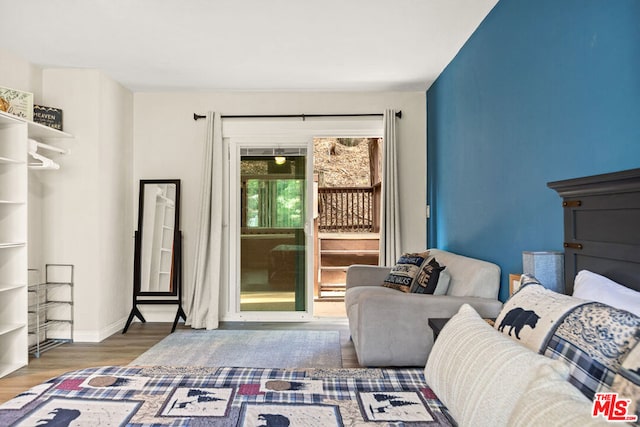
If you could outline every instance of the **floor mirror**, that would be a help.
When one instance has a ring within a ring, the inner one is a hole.
[[[137,306],[142,305],[176,305],[177,309],[171,332],[174,331],[180,318],[187,319],[182,306],[182,241],[180,227],[180,179],[155,179],[153,180],[140,180],[138,219],[138,228],[135,234],[133,292],[133,305],[122,333],[126,333],[133,319],[137,318],[142,322],[147,322]]]

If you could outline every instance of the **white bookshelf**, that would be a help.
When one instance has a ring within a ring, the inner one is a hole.
[[[71,138],[69,134],[4,113],[0,111],[0,378],[28,364],[28,254],[27,250],[28,208],[27,204],[28,194],[28,173],[27,164],[28,138],[49,142],[64,138]]]

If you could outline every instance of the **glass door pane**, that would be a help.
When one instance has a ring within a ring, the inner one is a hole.
[[[241,226],[240,247],[240,311],[306,311],[306,237],[305,233],[306,213],[306,155],[256,155],[249,150],[243,150],[240,161],[240,222]]]

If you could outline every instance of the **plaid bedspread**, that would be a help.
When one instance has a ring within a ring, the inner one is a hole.
[[[425,382],[422,369],[288,369],[232,368],[112,367],[86,369],[67,373],[35,387],[0,406],[0,425],[33,426],[101,425],[120,426],[249,426],[253,427],[320,426],[405,426],[455,426],[446,410]]]

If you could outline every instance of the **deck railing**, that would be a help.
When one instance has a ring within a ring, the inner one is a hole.
[[[319,212],[318,223],[319,231],[328,232],[371,232],[375,230],[374,205],[374,187],[320,187],[318,190],[318,208]]]

